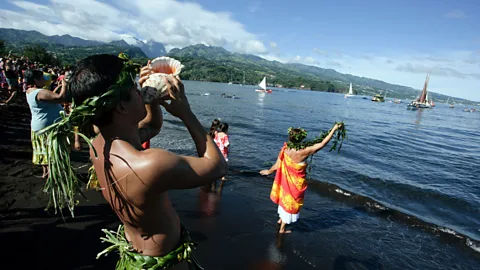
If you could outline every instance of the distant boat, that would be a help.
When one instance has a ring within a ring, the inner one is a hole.
[[[420,95],[420,97],[415,100],[410,102],[407,106],[407,110],[411,110],[413,108],[432,108],[432,106],[428,101],[427,94],[428,94],[427,90],[429,81],[429,75],[427,74],[425,81],[424,86]]]
[[[352,83],[350,83],[349,92],[347,94],[346,93],[344,97],[346,98],[354,96],[352,87]]]
[[[209,96],[211,94],[207,92],[208,93],[201,94],[204,96]]]
[[[372,97],[371,101],[378,102],[385,102],[385,97],[380,94],[376,94],[376,95]]]
[[[396,104],[400,104],[402,102],[401,99],[394,99],[394,103]]]
[[[465,108],[464,111],[467,112],[471,112],[472,113],[478,111],[474,108]]]
[[[363,96],[362,99],[369,99],[365,96]]]
[[[454,108],[455,108],[454,102],[455,103],[453,100],[453,99],[452,97],[452,101],[453,102],[449,103],[450,98],[451,97],[449,97],[446,102],[448,104],[449,104],[449,108],[453,109]]]
[[[266,81],[266,77],[264,77],[262,81],[261,81],[259,85],[262,89],[256,89],[255,91],[257,92],[272,93],[272,90],[268,89],[267,88]]]
[[[232,82],[228,82],[229,86],[230,85],[234,84]]]

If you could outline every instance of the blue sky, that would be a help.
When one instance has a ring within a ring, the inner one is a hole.
[[[113,1],[78,0],[73,4],[58,0],[28,2],[0,0],[0,27],[11,27],[19,29],[36,30],[48,35],[68,33],[75,36],[106,41],[133,36],[145,40],[150,39],[167,44],[167,48],[181,47],[199,43],[224,47],[236,52],[256,54],[267,59],[285,62],[298,62],[333,69],[346,73],[378,79],[393,83],[421,88],[427,72],[431,74],[430,91],[480,101],[480,3],[465,0],[381,1],[376,0],[366,1],[343,0],[281,1],[220,1],[206,0],[198,1],[148,0],[129,1],[125,0]]]

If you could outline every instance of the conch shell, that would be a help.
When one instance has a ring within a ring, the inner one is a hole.
[[[143,99],[146,104],[150,104],[153,100],[158,99],[165,99],[169,96],[166,83],[167,76],[175,76],[179,75],[181,71],[184,66],[177,60],[172,58],[166,57],[159,57],[154,59],[151,63],[151,69],[155,73],[150,75],[148,79],[143,83],[142,88],[142,93]]]
[[[175,76],[179,75],[181,71],[184,67],[181,63],[181,62],[175,59],[168,57],[158,57],[151,61],[151,67],[153,71],[153,72],[158,73],[166,74]]]

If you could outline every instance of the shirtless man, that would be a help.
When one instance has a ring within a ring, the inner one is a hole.
[[[126,237],[137,253],[145,256],[162,257],[178,247],[181,242],[181,226],[179,218],[168,197],[167,191],[174,189],[188,189],[202,186],[222,177],[227,173],[228,166],[213,140],[207,133],[192,111],[184,92],[184,86],[178,78],[170,77],[168,86],[171,102],[157,100],[150,104],[145,104],[136,86],[131,87],[128,98],[119,101],[114,109],[95,117],[93,124],[97,126],[100,133],[93,142],[99,158],[96,158],[91,150],[91,157],[102,189],[102,193],[124,225]],[[87,98],[101,95],[116,82],[124,64],[121,59],[110,55],[95,55],[80,61],[71,79],[70,89],[76,104],[80,104]],[[178,118],[185,124],[196,146],[198,157],[180,156],[165,150],[152,148],[144,150],[141,144],[159,133],[163,120],[160,103],[169,113]],[[148,65],[141,70],[139,83],[141,86],[152,72]],[[183,261],[171,269],[188,269],[187,261]]]

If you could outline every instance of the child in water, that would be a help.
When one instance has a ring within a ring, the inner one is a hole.
[[[228,124],[226,123],[221,123],[218,127],[216,135],[214,139],[214,140],[225,159],[228,163],[228,156],[230,144],[228,134]],[[225,177],[222,177],[222,180],[225,180]]]

